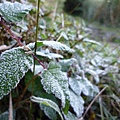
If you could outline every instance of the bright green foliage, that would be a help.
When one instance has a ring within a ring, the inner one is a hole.
[[[46,92],[55,94],[56,97],[60,99],[61,99],[62,103],[62,106],[65,107],[66,99],[69,99],[69,95],[68,82],[67,76],[61,71],[61,69],[60,65],[54,62],[51,62],[49,65],[48,70],[44,70],[42,74],[42,79],[41,81],[43,86],[46,91]]]
[[[32,57],[27,55],[24,51],[23,48],[19,47],[18,48],[14,48],[10,50],[8,50],[2,53],[0,57],[0,99],[4,96],[8,94],[12,89],[16,87],[20,80],[25,74],[31,66],[32,64]]]
[[[31,99],[32,101],[40,104],[43,104],[52,108],[57,112],[58,112],[61,118],[61,120],[63,120],[63,118],[59,108],[57,104],[54,102],[48,99],[44,99],[39,97],[32,96]]]
[[[9,2],[3,2],[5,3],[0,3],[0,15],[2,15],[6,21],[13,22],[13,23],[20,22],[27,13],[28,15],[28,12],[33,8],[29,5],[27,5],[16,2],[13,3]]]

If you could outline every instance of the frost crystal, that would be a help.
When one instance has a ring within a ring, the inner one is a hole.
[[[56,97],[60,99],[61,99],[62,103],[62,106],[65,107],[66,100],[65,102],[66,99],[70,100],[69,99],[69,92],[68,83],[67,76],[61,71],[61,67],[56,63],[52,62],[49,64],[49,66],[48,70],[44,70],[44,72],[42,74],[42,81],[41,81],[43,86],[46,91],[46,92],[55,94]]]
[[[2,53],[0,59],[1,57],[0,64],[0,99],[5,95],[7,95],[12,89],[16,87],[20,80],[25,74],[31,66],[32,64],[32,58],[31,56],[27,56],[24,52],[25,51],[21,48],[20,47],[16,48],[9,50],[5,51],[7,52]]]

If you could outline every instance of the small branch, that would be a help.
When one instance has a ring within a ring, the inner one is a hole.
[[[19,46],[22,46],[25,45],[21,42],[21,38],[16,36],[10,29],[6,24],[2,18],[1,17],[1,21],[0,22],[6,30],[11,36],[12,38],[16,40]]]
[[[36,25],[36,30],[35,43],[34,56],[34,58],[36,57],[36,52],[37,46],[38,34],[38,30],[39,26],[38,28],[39,24],[39,20],[40,6],[41,0],[38,0],[37,7],[37,12]],[[34,63],[33,72],[35,72],[35,58],[34,60]]]
[[[90,108],[95,101],[100,95],[107,87],[107,86],[103,88],[95,97],[89,105],[86,110],[83,116],[82,117],[84,118]]]
[[[22,36],[21,38],[16,36],[14,33],[14,31],[13,33],[11,29],[10,31],[10,29],[6,24],[4,21],[4,20],[1,16],[1,21],[0,22],[6,30],[10,35],[12,38],[16,40],[19,46],[24,46],[24,45],[21,41]],[[39,60],[36,55],[36,43],[38,36],[38,28],[36,28],[36,34],[37,32],[36,36],[35,47],[35,53],[31,55],[39,62],[39,64],[43,66],[44,70],[45,68],[45,67],[43,63],[41,63],[43,62]],[[5,48],[6,50],[6,48],[9,49],[13,47],[14,46],[10,46]],[[39,11],[38,12],[39,14]],[[39,19],[38,18],[38,20],[39,20]],[[37,22],[38,24],[38,21]],[[35,64],[35,63],[34,62],[34,64]]]
[[[45,69],[46,68],[42,61],[38,59],[36,55],[34,54],[31,55],[36,59],[34,60],[37,60],[40,65]]]

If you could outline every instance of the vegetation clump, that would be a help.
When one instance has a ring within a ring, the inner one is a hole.
[[[38,1],[37,6],[31,3],[35,2],[32,1],[27,3],[13,2],[8,2],[0,3],[0,22],[1,36],[0,36],[2,40],[0,48],[1,52],[0,59],[0,120],[9,119],[21,120],[25,119],[34,120],[48,119],[55,120],[70,120],[93,119],[99,119],[97,120],[106,119],[117,119],[119,112],[119,104],[120,100],[119,89],[120,86],[119,81],[120,62],[118,54],[120,52],[116,50],[112,50],[93,40],[89,39],[89,34],[85,32],[86,27],[83,25],[83,21],[80,19],[76,20],[72,17],[65,14],[58,14],[56,11],[52,12],[47,12],[46,7],[48,10],[47,1]],[[6,41],[8,41],[6,45]]]

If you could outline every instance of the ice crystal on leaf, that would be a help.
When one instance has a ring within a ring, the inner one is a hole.
[[[3,18],[4,17],[5,20],[10,22],[17,23],[15,22],[20,22],[27,13],[28,15],[28,12],[33,8],[29,5],[22,4],[18,2],[10,3],[12,2],[3,2],[5,3],[0,3],[0,14]]]
[[[20,80],[25,74],[31,66],[32,64],[32,57],[27,55],[24,51],[22,47],[17,47],[19,48],[14,48],[10,50],[8,50],[2,53],[0,57],[0,99],[4,96],[8,94],[12,89],[16,87]]]
[[[62,103],[62,106],[65,107],[66,99],[69,99],[69,95],[68,82],[67,77],[61,70],[61,69],[60,65],[54,62],[51,62],[49,65],[48,70],[44,70],[42,74],[42,81],[41,81],[43,86],[46,91],[46,92],[55,94],[56,97],[60,99],[61,99]]]
[[[60,114],[61,120],[63,120],[63,118],[60,110],[57,104],[54,102],[48,99],[41,98],[39,97],[31,96],[31,100],[34,102],[45,105],[51,108],[53,108],[57,113],[58,111],[59,116]]]

